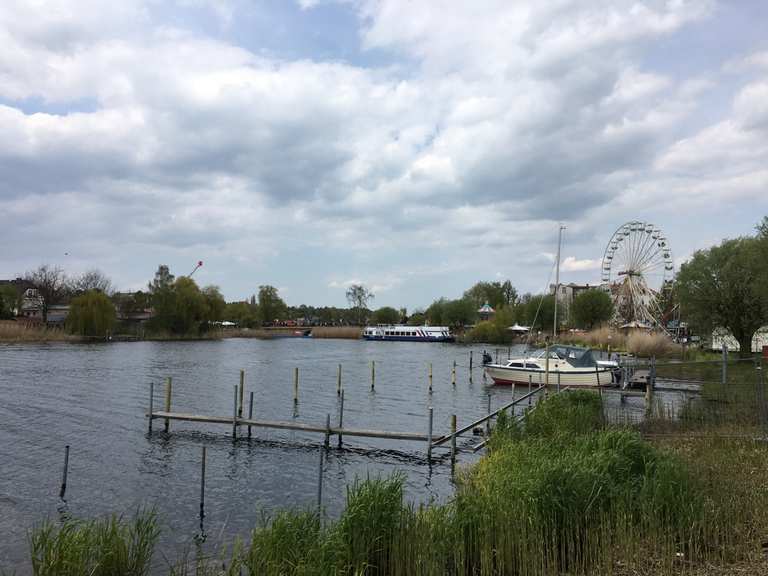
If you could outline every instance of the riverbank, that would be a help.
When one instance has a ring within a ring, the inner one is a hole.
[[[487,457],[458,474],[455,497],[445,504],[414,507],[403,503],[403,476],[357,481],[348,489],[346,506],[337,520],[325,522],[314,510],[281,511],[254,528],[249,538],[226,547],[179,558],[157,574],[222,574],[489,574],[696,574],[765,573],[767,566],[761,545],[768,528],[768,491],[763,483],[768,471],[768,448],[744,433],[756,434],[757,413],[749,412],[736,384],[716,420],[706,417],[670,422],[657,415],[639,429],[605,425],[601,396],[588,390],[553,396],[528,415],[521,427],[502,416],[494,431]],[[158,535],[158,518],[145,511],[131,521],[106,520],[81,524],[45,525],[31,534],[34,574],[56,574],[55,566],[79,567],[71,573],[124,574],[116,559],[149,569]],[[731,426],[740,421],[741,437],[733,437]],[[663,428],[663,438],[647,439]]]
[[[0,321],[0,343],[4,342],[8,343],[25,342],[83,342],[81,337],[69,334],[62,329],[49,329],[41,327],[13,321]]]

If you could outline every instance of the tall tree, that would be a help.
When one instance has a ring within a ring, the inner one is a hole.
[[[518,300],[518,295],[517,291],[512,284],[510,280],[505,280],[502,285],[502,289],[506,306],[513,306],[517,304]]]
[[[363,285],[353,284],[348,289],[346,292],[346,296],[351,308],[355,310],[357,315],[357,321],[360,326],[364,321],[363,316],[367,309],[368,303],[375,298],[373,293]]]
[[[112,329],[116,320],[115,308],[107,295],[100,291],[94,290],[89,290],[71,301],[66,323],[70,332],[84,336],[105,337]]]
[[[285,303],[279,296],[277,288],[270,285],[260,285],[258,293],[258,308],[262,321],[271,323],[283,317],[287,312],[287,307]]]
[[[766,262],[768,258],[767,242],[759,238],[742,238],[725,240],[718,246],[695,252],[691,260],[681,266],[677,279],[681,308],[681,312],[693,327],[708,334],[716,328],[726,328],[740,344],[740,356],[750,356],[752,339],[756,331],[768,321],[768,314],[763,287],[768,285],[766,278]]]
[[[207,313],[207,320],[213,322],[223,320],[226,304],[218,286],[210,285],[203,288],[202,293],[206,301]]]
[[[95,290],[108,295],[112,294],[112,282],[104,273],[96,269],[90,269],[72,280],[71,285],[72,289],[77,293],[84,293],[91,290]]]
[[[18,302],[20,301],[19,293],[16,287],[12,285],[2,285],[0,288],[0,319],[8,319],[13,318],[19,306]]]
[[[390,307],[381,307],[374,312],[372,318],[373,322],[377,324],[396,324],[400,322],[401,316],[400,312],[394,308]]]
[[[36,269],[26,273],[24,279],[34,285],[40,299],[43,323],[47,323],[49,306],[59,303],[67,293],[67,278],[63,270],[59,267],[52,267],[46,264],[40,266]]]
[[[163,330],[172,330],[174,318],[176,310],[176,293],[174,289],[174,275],[171,274],[167,265],[160,265],[148,287],[150,295],[151,306],[153,311],[152,323],[154,327]]]
[[[613,303],[609,294],[602,290],[596,289],[591,289],[580,293],[575,297],[571,307],[570,312],[577,327],[591,329],[594,327],[610,320],[613,315],[614,309]]]
[[[500,282],[488,282],[482,281],[477,283],[469,289],[463,293],[463,299],[468,300],[477,309],[487,302],[492,308],[500,308],[508,303],[508,296],[511,297],[514,290],[510,282],[508,288]]]

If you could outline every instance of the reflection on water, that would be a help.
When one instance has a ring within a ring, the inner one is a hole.
[[[474,347],[475,375],[470,383],[468,365],[470,348],[459,345],[338,340],[284,339],[271,341],[237,339],[206,342],[147,342],[79,345],[66,344],[0,345],[0,568],[27,570],[26,530],[43,518],[86,517],[113,512],[130,514],[142,505],[155,506],[162,521],[162,545],[172,557],[200,534],[199,502],[201,445],[207,446],[205,513],[206,547],[245,533],[271,510],[283,507],[316,507],[319,447],[323,435],[255,428],[249,441],[242,426],[237,441],[231,439],[231,426],[171,421],[171,434],[164,434],[161,420],[155,421],[152,435],[146,433],[150,381],[155,383],[155,410],[163,405],[165,376],[173,376],[173,410],[210,415],[232,415],[233,386],[239,382],[239,369],[246,370],[246,411],[249,391],[254,391],[254,419],[289,420],[324,426],[327,413],[336,424],[340,400],[336,392],[337,364],[343,364],[345,427],[427,433],[429,405],[434,407],[435,435],[448,432],[451,414],[456,413],[459,427],[486,414],[488,393],[495,407],[512,399],[512,389],[488,386],[481,377],[482,347]],[[450,498],[452,487],[446,449],[435,450],[436,464],[427,466],[423,443],[344,437],[344,450],[331,449],[325,458],[323,505],[331,517],[343,507],[346,485],[361,476],[406,472],[406,496],[415,503]],[[65,445],[71,445],[66,504],[58,500]],[[621,410],[642,415],[642,399],[631,398]],[[299,403],[293,403],[293,367],[300,369]],[[370,360],[376,361],[376,388],[370,386]],[[428,391],[428,364],[433,364],[433,394]],[[453,361],[457,362],[457,386],[450,384]],[[470,462],[478,456],[461,454],[460,463]],[[607,394],[606,403],[618,406],[618,398]]]

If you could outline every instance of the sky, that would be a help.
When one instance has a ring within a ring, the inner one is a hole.
[[[598,283],[604,250],[616,228],[633,219],[653,224],[665,233],[677,267],[696,250],[751,232],[768,210],[768,4],[762,0],[551,0],[547,1],[460,0],[2,0],[0,16],[0,278],[13,278],[46,262],[74,274],[98,267],[122,290],[144,288],[161,263],[178,275],[189,274],[199,259],[205,263],[193,276],[201,285],[218,284],[228,301],[247,298],[263,284],[276,286],[287,303],[346,306],[345,291],[351,283],[364,283],[376,296],[371,306],[424,307],[440,296],[455,298],[477,281],[511,280],[520,292],[542,292],[551,278],[559,224],[563,223],[561,282]]]

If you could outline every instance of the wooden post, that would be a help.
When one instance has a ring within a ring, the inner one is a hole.
[[[600,383],[600,378],[599,367],[597,364],[595,367],[597,385],[598,387],[600,397],[602,397],[603,393],[603,391],[602,387]]]
[[[655,357],[652,357],[650,367],[649,373],[647,378],[645,398],[646,404],[646,411],[650,414],[652,410],[652,405],[654,389],[655,379]]]
[[[150,384],[149,413],[148,433],[152,434],[153,415],[154,409],[153,411],[154,389],[154,384],[152,381]]]
[[[453,363],[452,374],[452,384],[455,388],[456,382],[456,362],[454,359]]]
[[[371,360],[371,390],[373,391],[375,388],[375,360]]]
[[[491,394],[487,394],[487,415],[491,415],[491,407],[492,399]],[[491,430],[491,422],[489,417],[486,421],[486,436],[490,436]]]
[[[326,428],[324,442],[324,446],[326,450],[329,449],[330,433],[330,415],[328,412],[326,420]]]
[[[559,393],[561,390],[561,374],[558,370],[557,377],[557,392]]]
[[[433,376],[432,363],[429,363],[429,372],[428,376],[429,384],[429,392],[432,393]]]
[[[342,446],[342,436],[343,422],[344,400],[344,391],[342,388],[341,397],[339,415],[339,422],[338,429],[339,427],[338,438],[338,447],[341,448]]]
[[[337,395],[339,396],[341,395],[342,385],[342,364],[338,364],[337,381]]]
[[[427,444],[428,442],[427,451],[427,455],[428,463],[431,464],[432,445],[433,431],[433,408],[430,406],[428,409],[428,423]]]
[[[299,377],[299,369],[297,366],[294,371],[294,404],[298,404],[298,397]]]
[[[205,501],[205,487],[206,465],[206,459],[207,449],[205,445],[202,446],[201,465],[200,492],[200,509],[199,513],[200,523],[200,529],[203,533],[203,522],[205,515],[204,509]]]
[[[455,463],[456,455],[456,432],[457,426],[456,419],[456,415],[452,413],[451,420],[451,458],[452,468]]]
[[[508,351],[507,360],[510,360],[511,358],[511,346],[508,346]]]
[[[253,407],[254,393],[252,390],[249,394],[249,402],[248,419],[251,420],[253,419]],[[249,423],[248,428],[248,438],[251,438],[251,426]]]
[[[59,496],[63,501],[65,494],[67,485],[69,456],[70,446],[66,444],[65,449],[65,455],[63,471],[61,487]]]
[[[528,391],[528,405],[530,406],[532,402],[532,398],[531,394],[532,390],[532,374],[529,374]]]
[[[721,382],[724,387],[727,381],[727,371],[728,351],[727,346],[724,339],[722,345],[722,367]]]
[[[317,501],[317,506],[318,516],[320,516],[322,511],[322,496],[323,474],[323,465],[324,455],[325,451],[321,449],[319,452],[319,463],[318,478]]]
[[[237,412],[238,408],[238,386],[234,384],[233,389],[234,393],[233,400],[233,425],[232,434],[234,440],[237,435],[237,424],[238,416]]]
[[[500,349],[496,348],[495,353],[495,363],[498,364],[499,362],[499,350]]]
[[[470,349],[469,364],[470,375],[473,368],[473,351],[471,350]]]
[[[166,381],[165,398],[165,411],[170,413],[171,409],[172,383],[172,378],[168,377]],[[164,429],[166,433],[169,432],[169,418],[165,418]]]
[[[244,393],[244,389],[245,371],[241,369],[240,372],[239,393],[239,397],[238,416],[242,417],[243,413]]]

